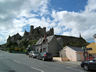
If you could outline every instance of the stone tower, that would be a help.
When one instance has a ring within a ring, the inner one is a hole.
[[[46,32],[46,27],[43,27],[43,31]]]
[[[47,32],[47,36],[54,35],[54,28],[52,28]]]
[[[53,36],[54,34],[54,28],[51,28],[50,31]]]
[[[34,26],[30,26],[30,33],[32,33],[34,29]]]

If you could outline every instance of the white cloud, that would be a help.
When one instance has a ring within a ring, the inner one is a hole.
[[[47,0],[43,0],[40,5],[41,5],[40,8],[40,14],[41,16],[45,14],[48,14],[48,10],[46,9],[48,9],[48,5],[47,5],[49,1]]]
[[[22,35],[23,35],[22,28],[24,26],[27,24],[34,25],[36,27],[40,26],[43,27],[47,27],[47,31],[50,27],[54,27],[55,31],[55,34],[60,34],[67,35],[76,36],[78,37],[81,32],[81,35],[87,40],[92,40],[92,35],[96,33],[96,19],[95,21],[96,17],[96,0],[88,0],[88,2],[86,6],[85,5],[85,10],[81,12],[76,12],[60,11],[52,10],[52,12],[51,14],[48,10],[48,4],[49,0],[7,0],[9,1],[5,0],[0,0],[0,34],[1,34],[6,37],[3,40],[1,35],[0,38],[1,42],[5,42],[4,41],[8,36],[9,34],[12,35],[16,34],[18,32]],[[46,19],[45,15],[51,15],[53,18],[53,20],[50,19],[50,17],[47,17]],[[31,13],[29,12],[33,10],[34,12],[38,12],[38,14]],[[42,18],[36,18],[36,16],[40,16]],[[23,16],[27,17],[25,18],[21,17]],[[17,18],[16,17],[21,19],[14,19]],[[31,18],[27,20],[26,18]],[[6,34],[5,32],[6,30]]]
[[[31,9],[31,10],[34,9],[34,10],[37,9],[40,4],[38,3],[42,1],[40,0],[1,0],[0,5],[0,26],[2,24],[4,26],[7,24],[7,25],[11,25],[9,24],[13,25],[11,24],[13,19],[20,13],[23,11],[21,10],[25,11],[23,10],[28,11]],[[2,3],[2,1],[3,1],[3,2]],[[6,22],[7,22],[8,23],[6,23]]]
[[[4,34],[5,36],[5,37],[2,38],[6,39],[4,38],[9,36],[7,35],[13,35],[17,33],[18,32],[22,35],[23,34],[22,29],[22,27],[26,24],[26,20],[22,19],[21,19],[17,21],[16,20],[15,18],[17,17],[24,16],[29,16],[30,17],[34,16],[33,17],[37,15],[31,14],[32,15],[30,16],[30,14],[29,14],[31,10],[37,11],[41,5],[41,3],[42,1],[46,1],[48,0],[0,0],[0,34],[3,34],[1,35],[0,36],[1,39]],[[5,41],[0,40],[0,43],[3,43]],[[4,31],[6,31],[6,35],[4,33]]]
[[[57,32],[59,28],[63,26],[67,26],[62,29],[64,31],[63,34],[63,35],[67,35],[76,36],[78,37],[80,33],[81,33],[84,38],[88,41],[88,40],[92,40],[93,38],[92,39],[93,36],[96,32],[96,27],[95,29],[96,25],[96,19],[95,21],[96,17],[96,0],[88,0],[88,4],[85,8],[85,10],[79,13],[75,12],[61,11],[56,12],[56,11],[53,10],[52,15],[52,16],[54,19],[53,23],[54,22],[60,22],[58,23],[58,27]],[[67,29],[70,28],[73,30],[71,31],[69,31],[65,32],[66,28]]]
[[[86,10],[84,11],[89,12],[94,12],[95,11],[96,13],[96,0],[88,0],[88,6],[87,4],[85,8]]]

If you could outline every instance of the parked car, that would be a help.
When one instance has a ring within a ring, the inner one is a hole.
[[[29,55],[29,52],[27,50],[26,55]]]
[[[31,51],[30,50],[29,57],[37,58],[37,57],[39,54],[39,52]]]
[[[43,52],[39,54],[37,58],[44,61],[47,60],[48,60],[52,61],[53,59],[53,57],[51,53]]]
[[[95,58],[92,60],[83,61],[81,64],[81,67],[85,69],[84,70],[88,71],[89,70],[96,70],[96,58]]]
[[[30,48],[26,48],[26,55],[30,55],[29,54],[31,50]]]

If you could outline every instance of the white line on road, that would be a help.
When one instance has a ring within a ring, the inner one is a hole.
[[[45,72],[43,70],[33,67],[32,68],[41,72]]]
[[[44,72],[44,71],[38,68],[32,67],[30,67],[38,71],[43,72]],[[21,62],[16,60],[12,60],[15,62],[21,64]],[[27,65],[25,63],[22,64]]]

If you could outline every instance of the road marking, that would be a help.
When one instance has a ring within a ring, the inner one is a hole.
[[[43,70],[33,67],[32,68],[41,72],[45,72]]]
[[[38,68],[32,67],[32,66],[30,67],[38,71],[43,72],[44,72],[44,71]],[[12,60],[15,62],[21,64],[21,62],[16,60]],[[25,63],[22,64],[27,65]]]

